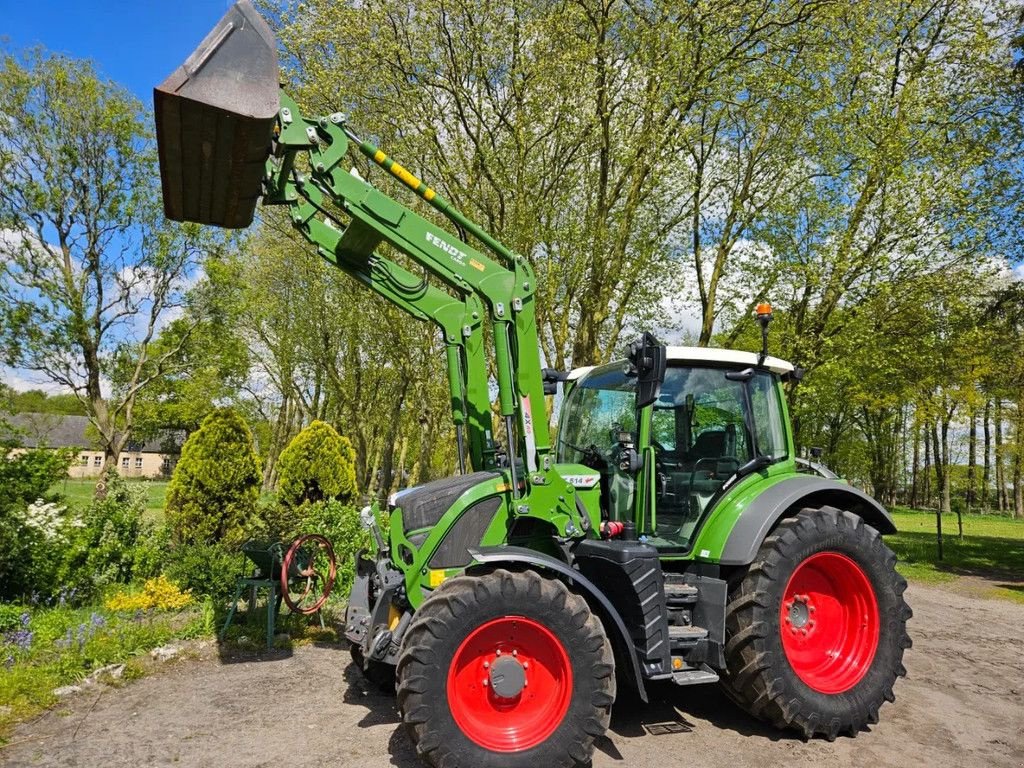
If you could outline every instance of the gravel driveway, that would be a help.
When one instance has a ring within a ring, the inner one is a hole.
[[[118,689],[100,688],[85,691],[33,723],[20,726],[0,754],[0,764],[14,766],[73,766],[77,768],[124,768],[140,766],[278,767],[289,765],[417,768],[420,764],[398,720],[394,699],[369,687],[349,664],[347,652],[336,647],[308,646],[264,660],[219,658],[212,647],[202,659],[168,663],[166,670]],[[729,704],[715,686],[680,688],[668,684],[654,689],[651,706],[616,710],[608,736],[599,742],[593,768],[671,766],[762,768],[773,765],[944,766],[1024,766],[1024,605],[976,598],[941,589],[912,585],[907,594],[915,615],[910,627],[915,646],[906,655],[909,677],[896,685],[897,704],[883,707],[880,724],[852,739],[805,742],[762,726]]]

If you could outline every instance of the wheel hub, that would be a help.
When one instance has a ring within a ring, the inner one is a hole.
[[[788,610],[788,615],[786,621],[789,626],[791,631],[795,633],[805,628],[809,629],[813,628],[813,622],[810,618],[811,612],[816,609],[811,603],[810,598],[806,595],[797,595],[791,600],[787,601],[786,606]]]
[[[495,696],[505,699],[513,699],[518,696],[526,686],[526,672],[523,666],[515,657],[510,656],[498,657],[490,667],[490,686]]]

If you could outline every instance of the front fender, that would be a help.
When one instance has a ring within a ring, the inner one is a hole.
[[[719,562],[723,565],[747,565],[753,561],[761,544],[778,521],[804,508],[816,508],[827,505],[857,514],[882,534],[896,533],[896,527],[890,515],[881,504],[867,494],[840,481],[806,475],[798,475],[783,480],[770,486],[754,498],[739,516],[727,538]]]
[[[551,571],[570,580],[579,590],[591,608],[597,612],[615,648],[619,648],[624,652],[617,655],[627,657],[626,676],[635,686],[641,700],[646,703],[648,699],[635,650],[627,629],[617,609],[595,585],[578,571],[556,558],[529,549],[518,547],[501,546],[491,547],[470,548],[469,552],[477,563],[491,565],[511,564],[530,565]]]

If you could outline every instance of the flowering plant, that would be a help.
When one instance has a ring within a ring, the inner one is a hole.
[[[106,607],[113,611],[131,611],[155,609],[160,610],[176,610],[188,606],[192,601],[191,591],[183,591],[165,576],[161,575],[146,581],[141,592],[131,593],[120,592],[106,601]]]

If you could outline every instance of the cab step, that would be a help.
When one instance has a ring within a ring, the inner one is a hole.
[[[672,680],[675,684],[682,686],[700,684],[713,683],[719,681],[719,675],[704,663],[698,668],[686,669],[673,673]]]
[[[669,626],[669,636],[670,642],[677,642],[688,643],[696,642],[707,637],[708,633],[707,629],[701,627],[682,625]]]
[[[698,587],[684,583],[665,583],[664,590],[666,601],[669,605],[687,605],[696,603],[698,598]]]

